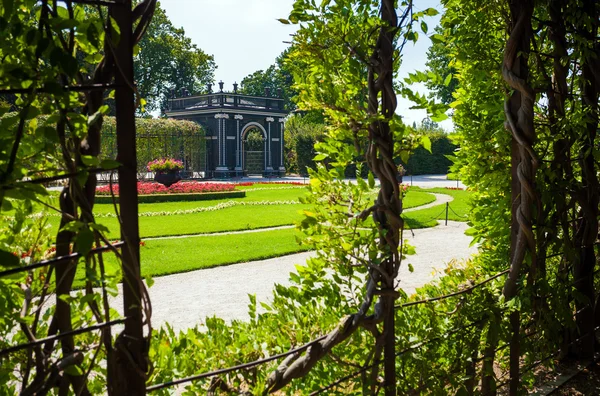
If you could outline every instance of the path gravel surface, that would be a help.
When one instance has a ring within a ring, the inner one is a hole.
[[[289,285],[289,273],[295,270],[295,264],[302,264],[315,253],[305,252],[276,258],[195,271],[155,278],[155,283],[149,290],[153,308],[153,326],[158,327],[169,321],[176,331],[183,330],[203,322],[205,317],[215,315],[227,320],[247,320],[248,293],[256,294],[258,301],[268,302],[275,284]],[[465,259],[477,251],[475,247],[469,247],[470,238],[463,234],[467,227],[465,223],[449,222],[447,226],[442,225],[432,228],[414,231],[414,237],[409,231],[403,236],[412,245],[416,247],[416,255],[408,257],[399,274],[400,287],[410,294],[417,288],[436,278],[451,259]],[[413,274],[408,271],[408,262],[414,266]]]

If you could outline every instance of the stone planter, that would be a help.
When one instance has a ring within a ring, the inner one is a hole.
[[[159,183],[164,185],[167,188],[174,184],[178,182],[182,179],[180,175],[179,171],[169,171],[165,172],[156,172],[154,178],[155,181]]]

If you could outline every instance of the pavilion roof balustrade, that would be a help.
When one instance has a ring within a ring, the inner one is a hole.
[[[175,112],[187,110],[197,110],[227,108],[234,108],[267,111],[280,112],[284,110],[284,99],[275,97],[261,97],[232,93],[219,92],[201,95],[182,97],[169,99],[168,104],[168,112]]]

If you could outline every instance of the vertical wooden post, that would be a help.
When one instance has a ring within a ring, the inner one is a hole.
[[[119,66],[116,70],[115,81],[117,85],[115,94],[118,160],[121,164],[118,170],[120,193],[119,205],[122,222],[121,235],[125,244],[122,249],[123,291],[124,314],[126,318],[124,329],[116,341],[117,365],[117,380],[116,395],[145,395],[145,383],[146,379],[144,375],[147,371],[143,333],[142,303],[141,299],[142,289],[140,269],[137,181],[136,135],[133,59],[133,39],[132,0],[122,0],[112,8],[110,13],[119,26],[120,34],[115,56]]]
[[[511,157],[512,195],[511,250],[510,254],[511,266],[503,291],[506,301],[518,295],[519,280],[522,274],[526,255],[529,254],[531,265],[527,270],[534,277],[536,265],[536,243],[532,231],[533,215],[532,211],[536,197],[534,183],[536,168],[533,147],[536,137],[535,129],[533,121],[534,113],[535,92],[528,82],[529,72],[527,61],[532,33],[531,20],[534,8],[534,0],[509,0],[511,17],[509,29],[510,33],[503,56],[503,79],[513,91],[505,103],[506,125],[512,136]],[[509,395],[518,395],[520,370],[519,366],[520,350],[520,313],[516,311],[510,314],[511,335],[510,348],[510,374]]]

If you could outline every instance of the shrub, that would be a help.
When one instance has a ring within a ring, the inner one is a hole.
[[[452,161],[446,157],[453,155],[458,146],[452,143],[447,135],[442,132],[429,132],[427,134],[431,141],[431,153],[422,147],[419,147],[413,152],[405,166],[407,173],[411,175],[432,174],[447,174],[450,166],[452,165]]]
[[[183,201],[219,200],[237,198],[243,198],[246,196],[246,192],[242,190],[237,191],[229,191],[200,193],[176,193],[160,194],[138,195],[138,203],[178,202]],[[95,202],[99,204],[112,204],[113,202],[112,196],[100,195],[95,197]],[[118,204],[119,200],[117,195],[115,199]]]
[[[172,158],[182,162],[182,169],[200,171],[205,169],[206,142],[204,138],[205,133],[199,124],[190,121],[169,119],[158,119],[136,118],[137,136],[137,153],[138,172],[146,172],[148,163],[159,158]],[[104,117],[102,132],[101,158],[116,159],[116,122],[114,117]]]

